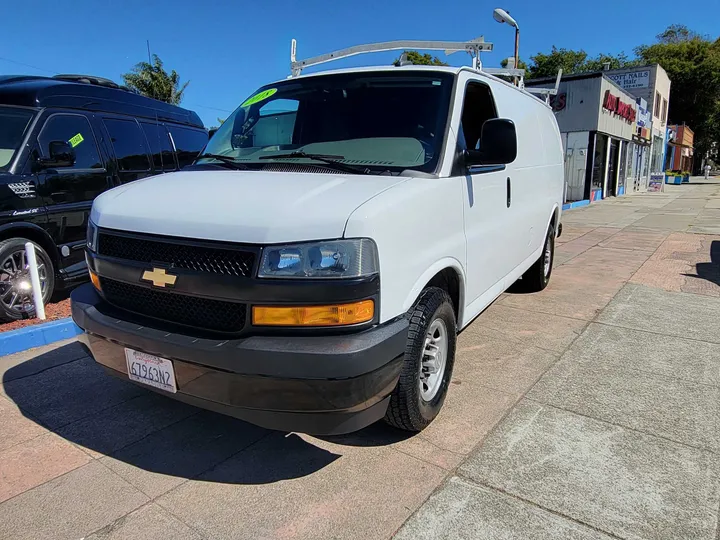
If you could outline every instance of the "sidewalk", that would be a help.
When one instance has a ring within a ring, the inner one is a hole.
[[[720,502],[720,242],[720,237],[689,234],[695,232],[720,234],[720,181],[704,185],[668,186],[668,193],[630,196],[567,214],[564,221],[569,232],[558,252],[565,264],[557,268],[549,292],[529,298],[505,296],[488,311],[505,306],[554,317],[561,316],[588,322],[578,336],[470,456],[403,527],[396,539],[480,538],[487,539],[595,539],[626,538],[715,540],[718,536],[718,514]]]
[[[539,295],[504,294],[460,335],[452,385],[442,413],[428,429],[412,437],[379,423],[353,435],[328,438],[273,432],[178,403],[108,376],[71,341],[0,360],[0,539],[238,539],[402,538],[573,539],[627,538],[716,539],[720,486],[720,181],[668,187],[667,193],[631,195],[566,212],[551,285]]]

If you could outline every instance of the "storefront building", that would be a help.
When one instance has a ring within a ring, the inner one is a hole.
[[[669,136],[665,167],[665,171],[688,172],[692,172],[694,159],[694,132],[688,126],[684,125],[674,125],[668,126]]]
[[[621,88],[602,72],[571,75],[561,78],[558,94],[552,97],[551,102],[562,136],[565,153],[565,202],[582,201],[595,201],[605,197],[622,195],[632,188],[634,180],[631,173],[638,156],[634,150],[634,138],[638,137],[637,119],[638,109],[636,98]],[[555,82],[548,79],[526,81],[526,86],[546,87]]]
[[[667,141],[666,132],[671,82],[665,70],[658,64],[614,70],[609,70],[602,72],[609,78],[644,105],[650,115],[649,121],[644,121],[647,130],[646,137],[640,134],[635,143],[646,148],[631,148],[631,154],[635,154],[636,160],[632,162],[635,167],[640,166],[631,171],[633,182],[632,187],[638,191],[644,191],[647,187],[651,176],[662,176],[664,172],[664,158]],[[643,169],[643,165],[648,158],[647,166]],[[645,141],[650,141],[648,147]]]

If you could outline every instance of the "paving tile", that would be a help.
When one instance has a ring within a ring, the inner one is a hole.
[[[52,429],[95,414],[99,411],[133,398],[147,392],[129,383],[110,376],[92,359],[85,357],[44,371],[32,376],[3,383],[5,393],[16,405],[36,418],[42,423]]]
[[[667,236],[667,233],[653,230],[641,231],[636,230],[634,231],[621,231],[610,238],[599,243],[600,247],[654,252],[662,243]]]
[[[4,501],[88,463],[92,458],[84,452],[51,432],[10,447],[0,452],[0,502]]]
[[[644,370],[631,369],[632,365],[643,364],[642,356],[624,364],[616,360],[606,363],[602,352],[606,347],[619,353],[628,340],[622,338],[611,344],[602,342],[612,339],[615,335],[601,332],[590,339],[580,339],[538,382],[528,394],[528,398],[552,405],[574,412],[690,445],[718,452],[720,448],[720,387],[702,384]],[[710,364],[720,365],[720,356]],[[646,343],[655,336],[651,335],[641,341]],[[591,351],[595,352],[594,359],[590,359]]]
[[[76,540],[113,522],[122,516],[146,503],[149,499],[122,479],[94,460],[88,464],[0,504],[0,539],[5,540],[71,539]]]
[[[263,429],[236,419],[205,411],[203,411],[163,429],[158,430],[139,441],[116,452],[111,456],[102,458],[101,462],[151,498],[155,498],[173,488],[186,480],[206,471],[258,440],[269,432]]]
[[[12,403],[4,397],[0,396],[0,451],[4,450],[18,444],[43,434],[46,433],[46,429],[40,426],[35,420],[28,418]]]
[[[203,535],[215,538],[241,538],[268,539],[301,538],[305,539],[334,538],[362,539],[390,537],[443,479],[445,471],[387,447],[353,449],[343,455],[338,455],[309,443],[296,435],[276,435],[266,438],[194,480],[184,483],[155,501],[175,515],[182,515],[185,522]]]
[[[319,438],[304,434],[296,434],[310,444],[337,455],[345,455],[351,452],[373,447],[388,447],[446,470],[452,470],[464,459],[465,454],[452,451],[443,446],[439,446],[434,442],[423,437],[423,433],[413,433],[395,428],[384,422],[380,421],[354,433]],[[439,417],[434,422],[443,422],[443,418]]]
[[[720,321],[720,303],[715,298],[693,294],[670,292],[659,289],[632,284],[627,284],[600,315],[597,321],[613,325],[680,337],[690,338],[720,344],[720,332],[718,332],[718,321]]]
[[[149,540],[163,540],[167,539],[180,540],[199,540],[203,538],[178,519],[171,515],[156,504],[150,503],[120,518],[109,525],[84,538],[83,540],[134,540],[138,539]]]
[[[36,348],[10,355],[0,357],[0,382],[6,383],[12,380],[32,375],[53,367],[68,363],[88,355],[75,338]]]
[[[461,476],[498,489],[620,537],[664,539],[714,539],[720,493],[720,460],[717,455],[532,402],[522,402],[486,440],[482,448],[458,469]]]
[[[467,482],[454,476],[422,506],[406,523],[393,540],[432,540],[481,539],[516,540],[541,539],[566,540],[605,540],[611,537],[577,523],[484,487]]]
[[[91,416],[64,426],[58,429],[57,433],[76,444],[85,447],[93,457],[98,458],[111,453],[143,438],[150,434],[196,413],[199,409],[154,393],[146,392],[144,394],[133,399],[104,410]]]
[[[564,355],[563,360],[571,359],[577,363],[601,366],[610,369],[629,369],[720,387],[720,344],[702,342],[668,335],[663,335],[597,323],[591,323],[583,334]]]
[[[515,394],[524,394],[559,357],[558,353],[539,348],[517,341],[511,340],[493,330],[478,324],[467,328],[459,335],[453,374],[455,380],[474,382],[487,387]]]
[[[526,310],[518,306],[524,304],[520,299],[511,307],[503,301],[511,295],[506,295],[501,302],[492,305],[476,319],[473,324],[482,326],[493,331],[500,337],[525,344],[553,351],[561,352],[578,336],[587,323],[583,320]]]

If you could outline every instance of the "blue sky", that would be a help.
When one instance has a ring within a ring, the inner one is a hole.
[[[637,44],[652,42],[655,36],[671,23],[682,23],[701,33],[717,37],[720,8],[719,0],[699,0],[692,10],[679,10],[677,1],[628,2],[624,0],[561,2],[539,2],[535,0],[443,0],[324,1],[312,0],[241,1],[139,0],[35,0],[13,3],[12,10],[5,10],[0,38],[0,74],[19,73],[46,75],[62,72],[95,74],[118,81],[136,62],[147,59],[146,39],[150,40],[151,51],[159,55],[168,69],[176,69],[184,80],[191,80],[182,105],[197,111],[207,126],[217,124],[216,117],[225,117],[259,86],[289,75],[290,39],[297,38],[299,59],[362,43],[400,39],[463,40],[483,36],[495,45],[495,51],[484,55],[483,60],[489,66],[498,66],[501,59],[513,54],[513,29],[491,19],[494,7],[507,8],[521,26],[521,58],[555,46],[585,50],[591,54],[626,51],[629,55]],[[362,56],[335,62],[327,66],[340,67],[391,62],[395,54]],[[466,54],[457,53],[446,60],[459,66],[470,61]]]

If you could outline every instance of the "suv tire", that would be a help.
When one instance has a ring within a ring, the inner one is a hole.
[[[13,287],[12,283],[30,281],[25,253],[25,244],[29,240],[22,238],[12,238],[0,242],[0,321],[12,321],[35,316],[35,309],[32,305],[32,293],[30,289],[24,296],[17,287]],[[38,263],[41,283],[43,290],[43,303],[47,303],[51,297],[54,289],[55,272],[51,259],[42,247],[33,242]],[[16,295],[14,303],[13,295]]]
[[[457,327],[452,301],[445,290],[435,287],[430,287],[424,290],[416,304],[408,313],[410,322],[403,366],[398,383],[392,394],[385,418],[386,422],[400,429],[417,432],[427,427],[438,414],[443,404],[452,374],[456,347]]]

